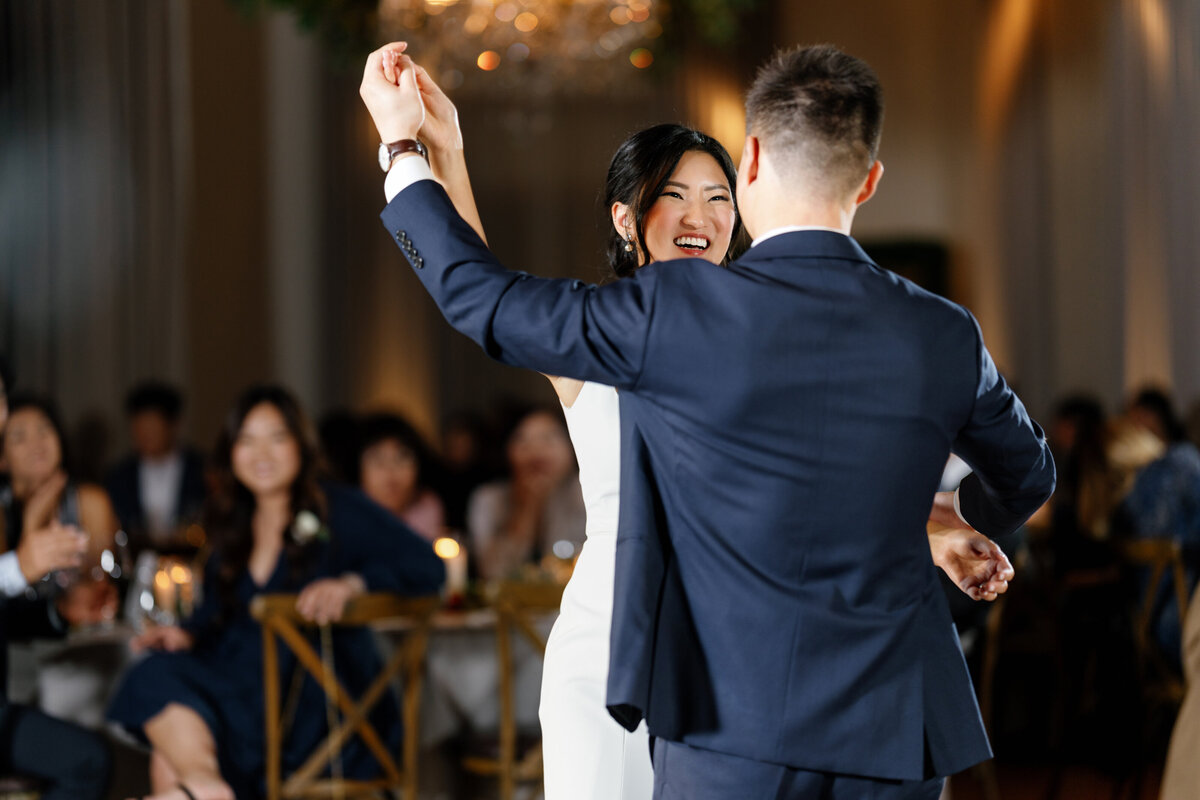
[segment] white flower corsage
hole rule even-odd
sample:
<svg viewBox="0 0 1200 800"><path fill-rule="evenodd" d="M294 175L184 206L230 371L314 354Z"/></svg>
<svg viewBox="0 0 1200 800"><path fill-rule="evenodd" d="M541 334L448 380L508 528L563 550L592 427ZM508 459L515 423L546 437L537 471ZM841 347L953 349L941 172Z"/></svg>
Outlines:
<svg viewBox="0 0 1200 800"><path fill-rule="evenodd" d="M329 539L329 531L316 514L308 510L301 510L296 516L291 529L293 538L298 544L305 545L314 540L325 541Z"/></svg>

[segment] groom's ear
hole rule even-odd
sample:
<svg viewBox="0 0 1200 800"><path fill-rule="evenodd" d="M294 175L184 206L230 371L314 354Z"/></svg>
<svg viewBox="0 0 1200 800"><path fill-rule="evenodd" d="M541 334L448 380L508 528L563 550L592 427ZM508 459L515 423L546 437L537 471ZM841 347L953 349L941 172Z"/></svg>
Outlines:
<svg viewBox="0 0 1200 800"><path fill-rule="evenodd" d="M871 165L868 175L855 200L855 206L860 205L870 199L874 194L884 171L883 163L877 160Z"/></svg>
<svg viewBox="0 0 1200 800"><path fill-rule="evenodd" d="M738 179L744 185L749 185L757 180L760 160L760 142L756 136L746 135L740 163L738 167Z"/></svg>

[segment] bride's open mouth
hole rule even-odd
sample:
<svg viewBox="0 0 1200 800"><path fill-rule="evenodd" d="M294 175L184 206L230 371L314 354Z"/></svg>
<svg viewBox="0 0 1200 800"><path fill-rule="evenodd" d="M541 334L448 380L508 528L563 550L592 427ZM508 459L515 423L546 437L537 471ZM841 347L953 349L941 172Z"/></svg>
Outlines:
<svg viewBox="0 0 1200 800"><path fill-rule="evenodd" d="M706 251L711 244L707 237L695 235L686 235L675 238L673 242L676 246L692 255L700 255Z"/></svg>

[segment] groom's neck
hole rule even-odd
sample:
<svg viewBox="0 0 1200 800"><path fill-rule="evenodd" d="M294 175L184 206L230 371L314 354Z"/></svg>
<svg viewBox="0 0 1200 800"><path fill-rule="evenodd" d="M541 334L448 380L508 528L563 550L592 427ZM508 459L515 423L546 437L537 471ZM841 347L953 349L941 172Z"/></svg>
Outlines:
<svg viewBox="0 0 1200 800"><path fill-rule="evenodd" d="M772 230L791 226L833 228L849 235L857 206L852 202L843 204L801 196L801 192L773 191L756 198L755 207L744 217L744 223L753 238Z"/></svg>

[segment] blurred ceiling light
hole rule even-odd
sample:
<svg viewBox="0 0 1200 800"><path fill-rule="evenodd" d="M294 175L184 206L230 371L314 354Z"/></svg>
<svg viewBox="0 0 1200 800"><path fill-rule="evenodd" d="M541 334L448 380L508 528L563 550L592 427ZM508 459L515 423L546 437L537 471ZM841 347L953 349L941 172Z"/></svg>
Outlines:
<svg viewBox="0 0 1200 800"><path fill-rule="evenodd" d="M620 74L647 69L656 59L649 42L663 34L659 14L665 11L665 0L379 0L378 19L383 39L409 41L411 55L438 76L448 77L452 71L468 83L482 71L496 73L498 79L532 94L566 88L573 90L609 87Z"/></svg>
<svg viewBox="0 0 1200 800"><path fill-rule="evenodd" d="M480 53L476 60L477 65L481 70L490 71L497 69L500 65L501 61L500 55L494 51L489 50Z"/></svg>

